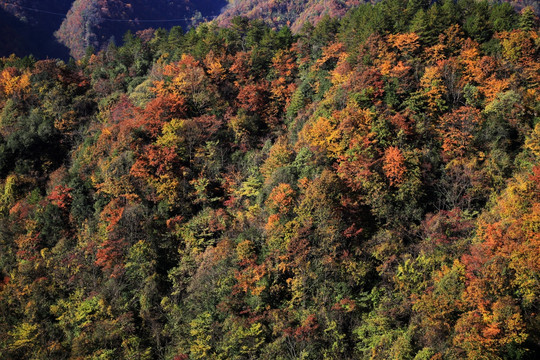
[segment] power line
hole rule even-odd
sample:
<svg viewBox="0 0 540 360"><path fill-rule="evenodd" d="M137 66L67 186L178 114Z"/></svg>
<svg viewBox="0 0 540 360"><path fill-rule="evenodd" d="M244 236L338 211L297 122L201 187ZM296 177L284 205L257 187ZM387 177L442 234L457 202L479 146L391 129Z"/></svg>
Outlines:
<svg viewBox="0 0 540 360"><path fill-rule="evenodd" d="M218 16L210 16L206 17L200 17L202 18L196 17L187 18L167 19L154 19L156 20L148 19L119 19L103 18L99 18L100 20L114 22L140 22L144 23L155 22L170 22L189 21L201 19L214 19Z"/></svg>
<svg viewBox="0 0 540 360"><path fill-rule="evenodd" d="M202 17L179 18L173 19L116 19L100 17L95 18L102 21L115 22L123 22L148 23L171 22L190 21L202 19L207 20L212 19L216 19L217 15ZM3 3L3 5L12 6L31 11L52 15L60 16L66 18L67 14L60 13L43 10L10 3Z"/></svg>
<svg viewBox="0 0 540 360"><path fill-rule="evenodd" d="M4 1L3 5L8 6L18 7L19 8L36 12L38 12L53 15L61 16L62 17L66 17L67 14L52 12L40 9L32 8L20 5L11 3L5 3Z"/></svg>

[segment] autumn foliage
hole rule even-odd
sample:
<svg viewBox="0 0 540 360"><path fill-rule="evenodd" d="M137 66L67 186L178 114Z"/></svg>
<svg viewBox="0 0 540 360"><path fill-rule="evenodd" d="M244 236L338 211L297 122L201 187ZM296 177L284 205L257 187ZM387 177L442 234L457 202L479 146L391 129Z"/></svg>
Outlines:
<svg viewBox="0 0 540 360"><path fill-rule="evenodd" d="M227 28L207 22L185 33L178 28L126 35L124 45L82 54L79 61L0 58L0 358L14 359L537 359L539 354L540 244L539 20L530 8L518 13L507 3L386 0L358 6L356 1L328 1L329 13L344 16L318 18L312 13L294 15L320 21L315 25L275 29L261 21L235 18ZM298 1L258 1L262 9L274 9L272 25L285 23L285 10L298 9ZM234 2L225 14L235 13L243 2Z"/></svg>

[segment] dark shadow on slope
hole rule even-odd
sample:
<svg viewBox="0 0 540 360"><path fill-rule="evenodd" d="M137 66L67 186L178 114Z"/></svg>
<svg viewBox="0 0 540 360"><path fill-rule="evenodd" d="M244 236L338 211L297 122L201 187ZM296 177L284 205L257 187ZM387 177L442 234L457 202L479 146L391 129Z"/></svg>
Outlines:
<svg viewBox="0 0 540 360"><path fill-rule="evenodd" d="M35 25L31 25L20 20L2 9L0 9L0 32L1 36L0 47L0 56L8 56L13 53L20 57L32 55L39 59L50 58L60 58L65 60L69 59L69 50L55 39L53 35L54 30L61 24L62 17L53 18L48 21L41 21Z"/></svg>

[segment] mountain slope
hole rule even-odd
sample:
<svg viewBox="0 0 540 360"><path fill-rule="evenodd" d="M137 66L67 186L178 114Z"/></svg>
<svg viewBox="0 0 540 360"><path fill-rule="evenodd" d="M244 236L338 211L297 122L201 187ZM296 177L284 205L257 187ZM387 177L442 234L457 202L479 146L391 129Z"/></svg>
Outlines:
<svg viewBox="0 0 540 360"><path fill-rule="evenodd" d="M229 25L232 19L237 16L244 16L251 19L263 19L276 28L285 25L290 26L293 32L297 32L307 20L315 24L324 16L328 15L332 17L340 16L344 15L346 11L352 7L368 1L356 0L283 0L279 1L271 0L233 0L218 19L218 23L225 26Z"/></svg>
<svg viewBox="0 0 540 360"><path fill-rule="evenodd" d="M158 31L143 39L131 35L121 47L110 46L76 62L8 58L0 59L0 358L4 360L103 360L304 359L524 360L540 358L540 32L538 19L529 9L519 14L509 5L462 0L442 7L395 6L397 0L385 0L375 5L361 5L340 19L324 21L294 37L287 27L276 31L260 21L235 21L229 29L205 23L187 33Z"/></svg>
<svg viewBox="0 0 540 360"><path fill-rule="evenodd" d="M297 33L308 20L311 24L316 24L326 15L333 17L339 17L344 15L347 10L363 3L376 3L381 0L230 0L230 3L221 15L217 19L219 25L226 26L230 25L233 18L239 16L246 17L250 19L261 19L273 27L278 28L285 25L289 26L293 32ZM538 0L490 0L494 3L499 2L507 2L513 5L518 11L527 6L532 6L535 10L537 14L540 9ZM387 6L400 7L407 6L407 0L397 0ZM428 1L419 0L414 2L419 5L424 4L428 4L435 1L426 0Z"/></svg>
<svg viewBox="0 0 540 360"><path fill-rule="evenodd" d="M99 49L107 45L112 36L118 44L127 30L134 32L148 28L162 28L169 29L174 26L181 26L184 30L200 21L213 18L221 13L216 22L222 26L229 26L233 18L238 16L263 20L274 28L288 25L294 32L298 32L307 21L315 25L326 15L333 17L342 17L348 9L362 3L375 2L379 0L216 0L133 0L128 2L120 0L42 0L38 2L31 0L2 0L0 6L6 13L1 13L2 45L0 45L0 56L8 55L14 52L20 55L33 54L39 58L50 57L68 58L65 48L56 42L53 33L60 43L68 47L72 56L80 59L89 45ZM503 0L510 3L518 10L530 4L539 13L539 3L534 0ZM407 1L395 0L393 6L403 6ZM8 17L7 13L15 16L19 21ZM418 0L419 5L427 1Z"/></svg>

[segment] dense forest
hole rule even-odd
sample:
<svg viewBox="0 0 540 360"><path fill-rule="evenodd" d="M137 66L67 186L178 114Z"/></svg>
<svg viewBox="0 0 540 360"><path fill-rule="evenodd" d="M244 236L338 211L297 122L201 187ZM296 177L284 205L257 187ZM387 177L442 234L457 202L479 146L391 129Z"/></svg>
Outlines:
<svg viewBox="0 0 540 360"><path fill-rule="evenodd" d="M315 25L306 22L296 31L236 16L227 28L206 22L185 33L180 27L125 34L123 46L112 44L100 51L87 50L79 60L61 61L12 56L0 58L0 358L5 359L434 359L539 359L540 350L540 20L530 6L518 11L511 4L469 0L385 0L353 7L341 18L326 16Z"/></svg>
<svg viewBox="0 0 540 360"><path fill-rule="evenodd" d="M324 15L328 15L332 17L339 17L344 15L346 11L363 3L375 3L381 0L229 0L229 5L225 8L223 13L219 16L218 21L220 25L228 25L235 16L240 16L247 17L251 19L263 19L269 24L274 27L279 27L285 25L290 26L294 33L299 30L306 21L316 24ZM513 5L516 9L521 10L525 7L529 6L533 8L536 12L540 11L540 3L536 0L488 0L491 2L507 2Z"/></svg>

